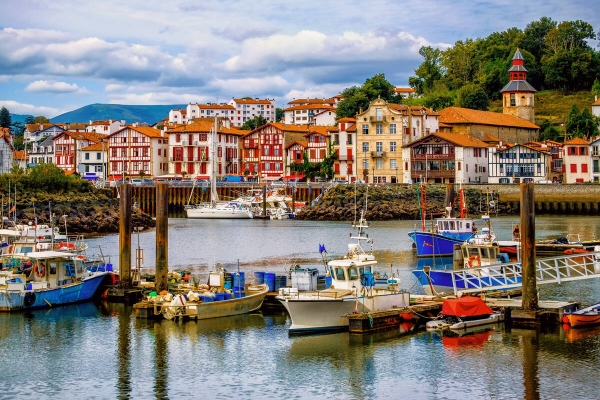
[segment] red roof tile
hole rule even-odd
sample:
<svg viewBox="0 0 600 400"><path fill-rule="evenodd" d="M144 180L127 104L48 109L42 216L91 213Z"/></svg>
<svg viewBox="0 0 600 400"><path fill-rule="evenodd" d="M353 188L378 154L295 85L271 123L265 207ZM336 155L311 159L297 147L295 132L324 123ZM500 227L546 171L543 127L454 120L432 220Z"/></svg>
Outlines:
<svg viewBox="0 0 600 400"><path fill-rule="evenodd" d="M449 107L440 111L440 122L447 124L473 124L499 126L512 127L528 129L539 129L539 127L529 121L511 115L486 111L475 110L457 107Z"/></svg>

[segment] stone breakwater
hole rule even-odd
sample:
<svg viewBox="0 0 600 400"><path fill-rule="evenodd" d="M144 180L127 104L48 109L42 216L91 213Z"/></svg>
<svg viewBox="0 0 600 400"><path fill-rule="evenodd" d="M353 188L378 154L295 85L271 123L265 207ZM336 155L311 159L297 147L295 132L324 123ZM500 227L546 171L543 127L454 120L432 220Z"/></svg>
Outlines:
<svg viewBox="0 0 600 400"><path fill-rule="evenodd" d="M354 220L355 204L360 208L367 201L367 220L405 219L409 220L422 218L417 185L389 185L377 187L358 186L350 185L338 185L327 192L317 204L303 207L295 218L307 220ZM534 189L537 214L572 214L597 215L600 207L600 185L589 184L575 185L550 184L546 185L536 184ZM481 185L464 185L467 208L471 214L485 213L489 209L499 215L517 215L520 211L520 185L503 185L481 184ZM427 213L442 213L445 209L446 185L428 185L425 196L425 201Z"/></svg>
<svg viewBox="0 0 600 400"><path fill-rule="evenodd" d="M61 232L65 233L65 220L68 234L83 234L90 236L119 232L119 200L112 198L110 190L96 190L89 193L71 193L56 195L40 193L21 195L17 198L16 217L17 223L23 224L34 223L37 218L37 223L50 225L49 210L54 214L54 225L59 227ZM155 220L149 215L135 208L132 213L132 226L147 229L155 227Z"/></svg>

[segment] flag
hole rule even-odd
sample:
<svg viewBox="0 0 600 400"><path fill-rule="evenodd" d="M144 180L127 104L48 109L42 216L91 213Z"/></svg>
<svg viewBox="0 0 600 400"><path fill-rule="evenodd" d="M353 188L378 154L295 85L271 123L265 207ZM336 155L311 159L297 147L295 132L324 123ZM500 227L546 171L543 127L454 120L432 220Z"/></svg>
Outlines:
<svg viewBox="0 0 600 400"><path fill-rule="evenodd" d="M14 206L10 209L9 214L15 212L16 210L16 205L17 204L13 205Z"/></svg>
<svg viewBox="0 0 600 400"><path fill-rule="evenodd" d="M37 228L37 216L35 216L34 223L34 228Z"/></svg>

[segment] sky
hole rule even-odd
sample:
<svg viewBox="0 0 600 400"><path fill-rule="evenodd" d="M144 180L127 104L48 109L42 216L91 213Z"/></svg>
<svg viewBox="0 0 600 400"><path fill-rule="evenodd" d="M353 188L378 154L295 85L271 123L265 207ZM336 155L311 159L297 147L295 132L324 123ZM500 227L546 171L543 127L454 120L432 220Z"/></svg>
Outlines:
<svg viewBox="0 0 600 400"><path fill-rule="evenodd" d="M423 60L418 52L421 45L446 49L458 40L483 37L514 27L524 29L528 23L546 16L558 22L582 19L591 24L597 33L600 29L600 7L597 0L546 0L542 1L474 0L394 0L346 1L214 0L0 0L0 104L14 114L42 115L49 118L94 103L131 104L174 104L227 102L233 97L253 97L275 99L277 107L284 108L293 98L328 98L379 73L384 73L388 81L397 86L408 86L408 79Z"/></svg>

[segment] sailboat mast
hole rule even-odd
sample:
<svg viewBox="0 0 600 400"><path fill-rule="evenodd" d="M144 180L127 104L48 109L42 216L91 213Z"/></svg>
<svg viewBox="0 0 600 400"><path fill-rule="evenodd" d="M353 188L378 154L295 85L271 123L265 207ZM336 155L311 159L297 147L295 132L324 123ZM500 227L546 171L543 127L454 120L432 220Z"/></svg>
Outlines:
<svg viewBox="0 0 600 400"><path fill-rule="evenodd" d="M215 166L216 168L215 162L216 152L215 150L217 138L217 118L215 115L214 122L214 126L211 133L211 163L210 161L211 167L211 202L213 206L218 199L216 188L216 175Z"/></svg>

